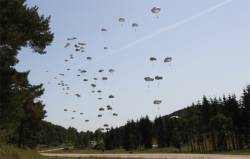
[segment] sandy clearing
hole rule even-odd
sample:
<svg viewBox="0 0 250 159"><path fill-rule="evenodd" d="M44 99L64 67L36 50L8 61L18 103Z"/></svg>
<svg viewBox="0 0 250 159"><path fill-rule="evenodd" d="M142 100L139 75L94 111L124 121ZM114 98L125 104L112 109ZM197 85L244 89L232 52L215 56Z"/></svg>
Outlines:
<svg viewBox="0 0 250 159"><path fill-rule="evenodd" d="M150 153L142 154L74 154L66 153L62 154L42 153L40 154L45 156L62 157L83 157L87 158L88 157L107 158L134 158L153 159L250 159L250 155L227 155L209 154L178 154L160 153L162 154L157 153L149 154Z"/></svg>

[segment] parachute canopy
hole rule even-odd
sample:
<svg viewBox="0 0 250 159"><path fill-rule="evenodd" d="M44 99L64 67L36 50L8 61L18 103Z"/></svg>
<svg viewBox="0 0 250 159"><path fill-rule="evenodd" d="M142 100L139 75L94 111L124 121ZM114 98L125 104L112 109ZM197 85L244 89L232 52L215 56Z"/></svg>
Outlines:
<svg viewBox="0 0 250 159"><path fill-rule="evenodd" d="M149 77L145 77L144 80L148 82L154 81L154 78Z"/></svg>
<svg viewBox="0 0 250 159"><path fill-rule="evenodd" d="M101 31L109 31L105 28L101 28Z"/></svg>
<svg viewBox="0 0 250 159"><path fill-rule="evenodd" d="M162 102L161 100L154 100L153 103L158 105L159 104L163 103Z"/></svg>
<svg viewBox="0 0 250 159"><path fill-rule="evenodd" d="M125 22L125 18L119 18L118 21L121 22Z"/></svg>
<svg viewBox="0 0 250 159"><path fill-rule="evenodd" d="M161 10L161 8L156 6L152 8L151 11L153 13L159 13Z"/></svg>
<svg viewBox="0 0 250 159"><path fill-rule="evenodd" d="M165 63L170 62L172 61L172 57L166 57L164 60Z"/></svg>
<svg viewBox="0 0 250 159"><path fill-rule="evenodd" d="M154 57L150 57L150 59L149 57L150 61L154 61L158 60Z"/></svg>

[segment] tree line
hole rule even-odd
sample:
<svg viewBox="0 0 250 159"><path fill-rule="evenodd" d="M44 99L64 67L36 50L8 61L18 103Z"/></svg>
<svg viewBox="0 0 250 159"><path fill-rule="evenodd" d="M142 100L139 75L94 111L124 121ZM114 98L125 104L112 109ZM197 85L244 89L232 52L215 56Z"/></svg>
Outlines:
<svg viewBox="0 0 250 159"><path fill-rule="evenodd" d="M185 147L185 151L205 153L219 151L226 151L239 150L247 148L250 148L250 86L246 86L241 97L238 101L235 95L224 96L223 98L208 98L204 96L202 100L194 103L190 106L165 116L156 118L152 123L147 117L135 122L133 120L129 121L126 125L119 128L112 129L105 134L105 143L106 149L125 148L126 150L145 149L151 148L154 143L158 148L169 147L174 147L181 151Z"/></svg>

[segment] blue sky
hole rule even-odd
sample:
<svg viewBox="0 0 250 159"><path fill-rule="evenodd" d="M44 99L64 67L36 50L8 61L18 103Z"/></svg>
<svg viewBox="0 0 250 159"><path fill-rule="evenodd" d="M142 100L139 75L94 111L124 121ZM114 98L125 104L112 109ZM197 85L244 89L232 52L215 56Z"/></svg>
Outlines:
<svg viewBox="0 0 250 159"><path fill-rule="evenodd" d="M239 97L245 85L250 84L250 71L249 67L250 51L250 0L234 0L230 1L220 0L124 0L76 0L72 1L60 0L28 0L27 4L31 6L38 5L40 14L51 15L51 30L55 36L53 43L47 49L47 55L36 55L28 48L23 49L18 57L20 61L16 68L21 71L30 70L29 78L32 84L44 83L45 93L41 98L46 105L47 115L46 120L66 127L73 126L80 130L94 130L107 123L113 126L123 125L128 119L137 119L147 114L153 120L156 116L168 114L184 107L198 100L204 95L211 97L216 97L235 92ZM77 41L86 42L87 46L84 54L76 53L72 46L64 48L67 37L77 36ZM104 92L100 95L91 93L90 82L84 83L83 78L103 77L108 75L109 81L98 81L94 83ZM120 115L114 118L111 112L103 112L103 118L97 118L98 108L109 104L112 105L114 110ZM163 81L150 84L149 89L144 80L144 76L154 76L159 75L165 77ZM57 84L61 79L70 85L69 96L65 94ZM102 69L106 70L113 67L116 71L112 75L106 72L100 74L97 70ZM157 16L149 11L155 6L161 7L161 11ZM163 64L163 57L173 56L172 64ZM153 103L154 98L164 100L159 109ZM77 77L79 67L88 71L85 75ZM69 53L74 55L74 59L65 64L64 60L69 57ZM154 64L148 60L152 55L158 59ZM118 17L124 17L126 20L124 24L118 22ZM133 22L140 24L136 30L130 26ZM116 98L112 101L106 97L110 94L114 94ZM100 32L101 27L109 28L107 32ZM208 12L206 11L219 5L224 4L219 7ZM94 58L90 61L86 60L87 55ZM171 27L186 20L188 21L175 27ZM65 73L65 77L60 77L57 73ZM76 98L75 93L81 94L81 98ZM109 50L104 50L103 46L108 46ZM104 97L102 101L97 100L98 97ZM72 111L64 112L64 107ZM90 123L85 123L84 119L89 119ZM198 16L189 21L188 18ZM84 112L83 117L78 113ZM161 34L155 34L161 30ZM71 67L71 71L65 70ZM74 109L77 113L71 113ZM71 120L72 115L75 119Z"/></svg>

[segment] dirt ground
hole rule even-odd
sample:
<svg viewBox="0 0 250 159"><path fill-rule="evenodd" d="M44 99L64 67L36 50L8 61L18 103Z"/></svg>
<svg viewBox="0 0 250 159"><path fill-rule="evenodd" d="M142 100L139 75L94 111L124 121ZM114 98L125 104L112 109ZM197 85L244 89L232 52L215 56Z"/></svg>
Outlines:
<svg viewBox="0 0 250 159"><path fill-rule="evenodd" d="M76 157L91 158L89 157L98 158L123 158L130 159L135 158L148 159L250 159L250 155L229 155L211 154L171 154L167 153L153 154L145 153L147 154L66 154L44 153L40 153L45 156L64 157Z"/></svg>

